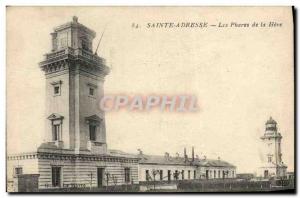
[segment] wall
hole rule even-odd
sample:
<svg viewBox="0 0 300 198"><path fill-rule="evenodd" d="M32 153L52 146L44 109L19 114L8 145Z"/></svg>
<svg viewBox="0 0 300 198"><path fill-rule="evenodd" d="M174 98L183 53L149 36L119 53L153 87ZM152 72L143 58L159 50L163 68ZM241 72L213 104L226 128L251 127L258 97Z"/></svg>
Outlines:
<svg viewBox="0 0 300 198"><path fill-rule="evenodd" d="M200 179L207 179L206 176L206 171L208 171L208 179L223 179L223 171L227 172L228 170L228 175L225 176L225 178L236 178L236 169L231 167L199 167L201 174ZM219 174L219 170L220 172L220 177ZM215 172L216 174L213 173Z"/></svg>
<svg viewBox="0 0 300 198"><path fill-rule="evenodd" d="M62 172L61 175L61 187L70 187L75 184L80 184L90 188L90 183L93 187L97 187L97 168L104 168L103 182L103 186L107 185L106 173L110 174L108 185L138 184L138 163L137 159L127 158L121 157L103 156L83 155L79 156L54 154L46 153L38 153L40 154L24 155L19 155L18 160L10 157L7 161L7 179L9 182L14 180L14 167L23 167L23 174L39 174L39 188L41 189L52 188L52 166L56 166L61 167ZM125 180L125 168L130 168L130 180L127 184ZM31 160L30 158L25 156L31 156ZM92 173L92 179L90 178ZM114 181L112 176L114 176Z"/></svg>
<svg viewBox="0 0 300 198"><path fill-rule="evenodd" d="M266 139L262 140L264 145L263 148L263 161L262 159L263 164L268 163L268 156L271 155L272 157L272 162L276 163L276 157L277 157L279 161L279 155L278 157L277 151L279 151L278 144L278 140L277 140L274 138L270 138L270 141L267 137Z"/></svg>
<svg viewBox="0 0 300 198"><path fill-rule="evenodd" d="M72 143L70 140L69 133L70 129L69 112L69 72L66 68L66 70L60 71L53 74L50 74L46 76L46 105L45 126L46 130L45 139L49 142L53 141L52 140L52 127L51 120L47 119L47 117L54 113L60 114L60 115L64 117L62 121L62 139L64 146L64 148L70 148ZM54 86L50 83L57 82L62 80L62 84L60 86L60 94L56 95L54 95Z"/></svg>
<svg viewBox="0 0 300 198"><path fill-rule="evenodd" d="M80 158L73 159L58 159L54 160L50 159L39 159L39 169L40 175L39 184L39 188L52 188L51 169L52 166L57 166L61 167L62 171L61 183L61 187L70 187L75 184L80 184L90 188L90 184L93 187L97 187L97 168L104 168L103 186L106 186L107 184L105 173L108 173L115 176L116 180L114 182L111 176L108 180L108 185L116 185L114 184L119 185L126 184L124 173L126 167L130 168L130 175L131 179L128 184L132 183L137 184L138 182L138 167L137 162L125 162L126 160L122 162L119 160L112 158L109 161L105 160L106 161L91 159L84 158ZM92 178L90 177L92 173Z"/></svg>
<svg viewBox="0 0 300 198"><path fill-rule="evenodd" d="M33 157L29 158L29 155L28 155L25 155L20 158L19 156L18 159L11 159L10 156L7 160L7 179L9 180L13 179L14 175L14 169L17 167L21 167L23 172L23 174L37 174L38 172L38 161L36 157L36 155L30 155L31 156Z"/></svg>
<svg viewBox="0 0 300 198"><path fill-rule="evenodd" d="M277 176L276 170L276 166L272 164L272 165L264 167L259 168L258 171L257 176L260 177L264 177L264 171L268 170L268 177L274 177L276 176L281 177L285 177L286 175L287 168L283 167L278 167L278 174Z"/></svg>
<svg viewBox="0 0 300 198"><path fill-rule="evenodd" d="M89 140L89 126L86 122L86 117L93 116L91 115L96 115L102 119L98 128L97 126L96 142L105 143L101 146L105 149L98 149L98 154L106 153L106 138L105 123L104 112L100 112L99 105L100 99L103 95L103 82L100 77L88 73L88 72L80 70L78 76L78 86L77 88L79 92L78 94L79 105L77 106L79 113L79 118L78 118L80 134L80 149L87 149L87 144ZM98 86L94 88L94 96L89 96L89 88L90 88L89 84Z"/></svg>
<svg viewBox="0 0 300 198"><path fill-rule="evenodd" d="M174 174L176 170L181 173L181 171L184 170L184 179L188 179L188 172L190 169L190 179L193 179L194 177L194 171L196 171L196 177L197 179L199 174L195 166L181 165L174 165L148 164L139 164L139 181L146 181L146 170L149 170L149 174L150 174L152 178L152 170L163 170L163 179L164 181L168 181L168 170L171 170L171 180L174 180L173 172ZM156 180L160 180L160 177L158 173L155 177ZM182 180L182 174L181 174L178 176L178 180Z"/></svg>
<svg viewBox="0 0 300 198"><path fill-rule="evenodd" d="M15 171L14 171L16 167L18 167L22 168L22 174L38 174L38 160L36 154L25 154L27 155L15 156L8 156L6 161L7 165L6 169L7 183L7 191L10 192L17 192L19 189L19 180L16 176ZM22 185L22 181L25 181L23 180L22 180L20 185ZM35 185L34 181L32 184Z"/></svg>

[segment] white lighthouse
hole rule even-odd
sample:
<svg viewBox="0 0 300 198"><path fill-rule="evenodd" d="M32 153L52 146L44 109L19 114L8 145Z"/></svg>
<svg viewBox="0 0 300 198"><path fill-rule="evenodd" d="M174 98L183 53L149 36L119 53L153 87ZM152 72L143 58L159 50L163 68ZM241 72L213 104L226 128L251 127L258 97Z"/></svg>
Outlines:
<svg viewBox="0 0 300 198"><path fill-rule="evenodd" d="M265 130L264 135L260 138L263 142L264 145L263 150L263 158L262 165L259 169L259 176L266 178L275 178L282 177L286 176L286 172L287 166L283 163L282 159L281 144L282 135L278 132L277 122L271 117L267 121L265 125Z"/></svg>

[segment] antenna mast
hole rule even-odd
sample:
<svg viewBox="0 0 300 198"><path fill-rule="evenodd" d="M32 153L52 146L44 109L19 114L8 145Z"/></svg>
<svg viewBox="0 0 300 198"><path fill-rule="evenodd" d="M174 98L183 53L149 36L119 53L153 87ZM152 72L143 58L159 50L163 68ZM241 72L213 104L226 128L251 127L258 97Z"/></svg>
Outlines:
<svg viewBox="0 0 300 198"><path fill-rule="evenodd" d="M106 26L105 26L100 38L100 39L97 46L96 50L94 54L97 55L97 52L99 48L102 38L106 28Z"/></svg>

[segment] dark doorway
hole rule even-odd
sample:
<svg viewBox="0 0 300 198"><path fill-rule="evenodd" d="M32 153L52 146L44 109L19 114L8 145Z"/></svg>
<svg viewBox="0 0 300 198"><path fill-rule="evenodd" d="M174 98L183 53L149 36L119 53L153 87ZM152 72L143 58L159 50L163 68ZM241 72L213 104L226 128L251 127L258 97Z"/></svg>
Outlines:
<svg viewBox="0 0 300 198"><path fill-rule="evenodd" d="M98 187L102 187L103 185L103 178L104 168L97 168L97 183Z"/></svg>
<svg viewBox="0 0 300 198"><path fill-rule="evenodd" d="M209 179L209 170L206 170L206 179Z"/></svg>
<svg viewBox="0 0 300 198"><path fill-rule="evenodd" d="M171 181L171 170L168 170L168 181Z"/></svg>
<svg viewBox="0 0 300 198"><path fill-rule="evenodd" d="M264 177L267 178L268 176L268 170L265 170L264 173Z"/></svg>
<svg viewBox="0 0 300 198"><path fill-rule="evenodd" d="M52 187L60 187L61 185L61 167L52 167Z"/></svg>

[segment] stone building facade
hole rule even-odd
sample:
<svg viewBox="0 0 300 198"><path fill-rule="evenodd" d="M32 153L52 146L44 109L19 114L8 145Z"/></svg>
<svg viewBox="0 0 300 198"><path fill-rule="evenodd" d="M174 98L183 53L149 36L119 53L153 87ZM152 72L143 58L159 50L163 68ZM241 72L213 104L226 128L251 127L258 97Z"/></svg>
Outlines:
<svg viewBox="0 0 300 198"><path fill-rule="evenodd" d="M146 155L141 152L138 156L140 158L139 165L139 181L171 181L184 180L207 179L223 179L236 178L236 167L228 162L218 159L217 160L202 158L204 159L199 159L199 157L194 155L194 149L192 149L192 155L190 159L186 153L186 149L184 149L184 155L183 157L178 154L175 156L171 156L166 152L164 156L152 155Z"/></svg>

